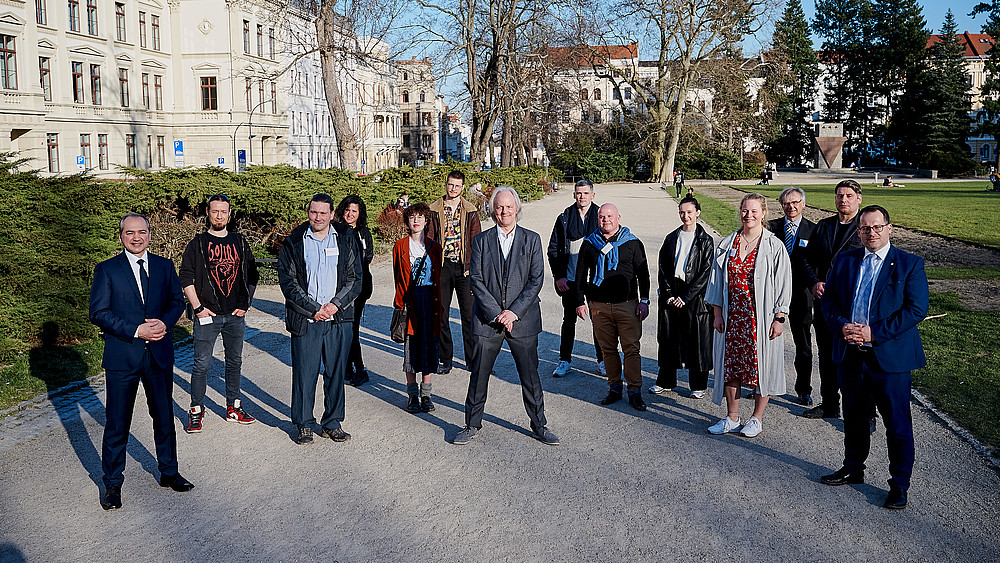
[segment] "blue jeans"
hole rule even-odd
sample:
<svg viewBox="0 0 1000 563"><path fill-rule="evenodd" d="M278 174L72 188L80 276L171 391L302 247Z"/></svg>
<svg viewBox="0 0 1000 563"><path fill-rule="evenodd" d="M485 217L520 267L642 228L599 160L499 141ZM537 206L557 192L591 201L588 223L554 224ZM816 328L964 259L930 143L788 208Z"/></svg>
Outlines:
<svg viewBox="0 0 1000 563"><path fill-rule="evenodd" d="M347 361L351 348L353 331L350 323L312 322L306 324L306 329L300 336L291 336L292 380L291 413L292 423L299 428L313 424L316 420L313 413L318 375L322 371L324 382L324 412L321 422L322 428L333 429L339 428L345 417L345 404L344 381Z"/></svg>
<svg viewBox="0 0 1000 563"><path fill-rule="evenodd" d="M225 353L226 406L234 406L234 401L240 398L240 383L242 360L242 353L245 331L245 318L234 315L218 315L213 317L211 324L201 325L195 317L193 330L194 340L194 358L191 381L191 407L204 405L208 373L216 340L221 332Z"/></svg>

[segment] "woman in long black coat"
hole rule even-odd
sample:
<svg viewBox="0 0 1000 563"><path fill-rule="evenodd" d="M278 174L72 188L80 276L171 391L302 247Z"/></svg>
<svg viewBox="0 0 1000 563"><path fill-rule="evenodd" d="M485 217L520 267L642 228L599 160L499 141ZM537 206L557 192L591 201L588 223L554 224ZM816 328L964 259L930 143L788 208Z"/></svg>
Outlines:
<svg viewBox="0 0 1000 563"><path fill-rule="evenodd" d="M659 371L656 384L648 389L651 393L662 394L677 386L677 370L683 365L688 368L691 397L704 398L709 373L712 368L712 309L703 301L710 275L715 245L714 240L697 221L701 211L699 201L689 196L679 202L679 214L683 226L666 236L659 255L658 294L659 312L657 338L659 347L658 356Z"/></svg>
<svg viewBox="0 0 1000 563"><path fill-rule="evenodd" d="M370 265L374 257L374 246L372 234L367 225L367 212L365 202L357 195L349 195L344 198L337 207L335 214L337 220L352 227L358 242L359 254L362 258L363 277L362 282L362 292L355 301L352 346L349 354L345 382L354 386L359 386L369 381L370 378L362 358L360 338L360 325L364 308L373 291L373 280L370 269Z"/></svg>

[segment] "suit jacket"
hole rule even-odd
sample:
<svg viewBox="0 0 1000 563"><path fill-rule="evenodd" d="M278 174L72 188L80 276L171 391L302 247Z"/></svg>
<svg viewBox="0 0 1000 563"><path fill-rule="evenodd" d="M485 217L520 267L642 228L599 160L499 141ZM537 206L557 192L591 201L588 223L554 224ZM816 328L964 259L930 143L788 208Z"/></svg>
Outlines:
<svg viewBox="0 0 1000 563"><path fill-rule="evenodd" d="M138 327L147 319L159 319L167 326L167 335L160 340L148 344L154 361L159 367L167 369L172 368L174 360L171 330L184 310L185 304L179 280L171 260L147 252L149 284L147 301L143 304L137 282L124 251L118 255L96 265L90 296L89 319L102 330L105 344L102 366L107 370L132 372L140 367L147 342L134 336Z"/></svg>
<svg viewBox="0 0 1000 563"><path fill-rule="evenodd" d="M825 282L835 259L840 252L863 247L856 230L858 225L858 214L853 218L850 227L838 237L839 217L835 215L821 220L817 223L807 246L804 258L797 264L800 270L799 277L810 288L818 282Z"/></svg>
<svg viewBox="0 0 1000 563"><path fill-rule="evenodd" d="M490 228L473 238L470 271L470 284L474 299L472 327L474 334L486 336L496 335L503 327L494 323L495 318L505 310L511 310L518 318L510 334L514 338L537 336L542 330L539 294L544 278L544 253L539 235L518 225L510 253L507 279L503 279L501 263L502 259L497 228Z"/></svg>
<svg viewBox="0 0 1000 563"><path fill-rule="evenodd" d="M793 288L791 308L796 309L810 310L813 305L812 286L805 274L805 267L807 250L814 233L816 224L802 217L797 231L793 249L790 255L792 271L792 282ZM767 222L767 228L783 242L785 234L785 216Z"/></svg>
<svg viewBox="0 0 1000 563"><path fill-rule="evenodd" d="M869 323L872 335L872 348L879 366L887 373L906 372L925 366L926 362L917 325L927 315L929 294L923 259L891 245L874 285L869 313ZM824 317L835 336L833 348L833 361L840 364L849 345L841 336L842 327L851 321L854 294L865 252L863 248L841 253L835 262L828 279L821 306Z"/></svg>

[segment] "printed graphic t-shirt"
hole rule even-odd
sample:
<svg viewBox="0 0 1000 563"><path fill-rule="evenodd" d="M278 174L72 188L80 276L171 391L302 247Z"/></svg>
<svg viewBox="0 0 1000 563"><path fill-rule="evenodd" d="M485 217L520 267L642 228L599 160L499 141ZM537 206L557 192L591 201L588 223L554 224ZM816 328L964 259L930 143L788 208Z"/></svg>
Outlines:
<svg viewBox="0 0 1000 563"><path fill-rule="evenodd" d="M214 287L220 310L215 312L219 314L231 314L240 300L241 294L245 293L245 284L239 282L241 263L239 240L233 233L229 233L224 237L208 236L205 254L207 261L207 268L211 282Z"/></svg>

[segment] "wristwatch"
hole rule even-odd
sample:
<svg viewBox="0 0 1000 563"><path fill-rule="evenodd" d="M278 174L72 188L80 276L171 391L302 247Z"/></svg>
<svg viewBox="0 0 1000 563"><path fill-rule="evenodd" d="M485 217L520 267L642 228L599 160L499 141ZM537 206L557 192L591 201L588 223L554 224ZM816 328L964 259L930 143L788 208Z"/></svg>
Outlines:
<svg viewBox="0 0 1000 563"><path fill-rule="evenodd" d="M774 319L776 321L782 324L784 324L786 320L786 317L779 317L775 316Z"/></svg>
<svg viewBox="0 0 1000 563"><path fill-rule="evenodd" d="M192 313L196 315L204 311L206 307L202 304L192 310Z"/></svg>

